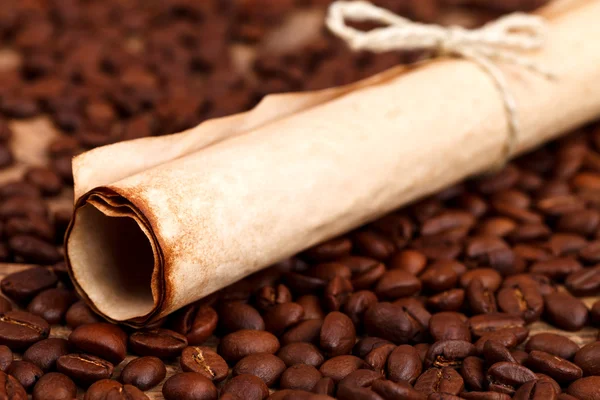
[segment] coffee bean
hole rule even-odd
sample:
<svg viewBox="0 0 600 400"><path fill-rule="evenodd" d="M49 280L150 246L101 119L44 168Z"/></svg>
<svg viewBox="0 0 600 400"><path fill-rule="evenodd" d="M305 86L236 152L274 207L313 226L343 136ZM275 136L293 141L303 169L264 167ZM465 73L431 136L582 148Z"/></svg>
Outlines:
<svg viewBox="0 0 600 400"><path fill-rule="evenodd" d="M286 364L279 358L273 354L263 353L248 355L238 362L233 369L233 376L248 374L256 376L263 380L268 387L273 386L279 379L282 374L286 369Z"/></svg>
<svg viewBox="0 0 600 400"><path fill-rule="evenodd" d="M327 377L323 377L318 381L317 382L313 388L313 393L324 395L332 397L334 393L335 389L335 383L332 378Z"/></svg>
<svg viewBox="0 0 600 400"><path fill-rule="evenodd" d="M480 280L484 287L490 291L495 292L500 286L502 282L502 276L495 270L491 268L478 268L465 272L460 278L460 285L466 289L473 280L476 279Z"/></svg>
<svg viewBox="0 0 600 400"><path fill-rule="evenodd" d="M36 236L46 241L53 241L55 232L48 219L42 216L34 214L32 214L25 217L14 217L7 220L5 226L5 232L6 236L11 237L19 235L31 235Z"/></svg>
<svg viewBox="0 0 600 400"><path fill-rule="evenodd" d="M17 256L28 262L40 264L53 264L61 260L62 256L58 251L55 246L44 241L34 236L28 235L17 235L10 238L8 244L11 251Z"/></svg>
<svg viewBox="0 0 600 400"><path fill-rule="evenodd" d="M180 354L183 349L188 345L186 337L176 332L166 329L153 329L155 330L137 331L130 335L129 340L129 344L132 351L140 356L151 355L161 358L173 358Z"/></svg>
<svg viewBox="0 0 600 400"><path fill-rule="evenodd" d="M361 326L362 322L362 318L365 311L370 307L374 305L378 302L377 296L373 292L365 290L361 290L353 293L350 295L344 306L344 313L350 317L355 326Z"/></svg>
<svg viewBox="0 0 600 400"><path fill-rule="evenodd" d="M58 282L56 275L50 269L39 267L35 267L7 275L0 283L0 288L5 295L17 302L24 302L31 299L44 290L54 287Z"/></svg>
<svg viewBox="0 0 600 400"><path fill-rule="evenodd" d="M508 400L512 398L508 395L503 393L493 392L461 392L459 397L469 400Z"/></svg>
<svg viewBox="0 0 600 400"><path fill-rule="evenodd" d="M278 352L277 355L288 367L298 364L305 364L313 366L317 368L324 362L324 357L314 344L298 342L297 343L291 343L282 347Z"/></svg>
<svg viewBox="0 0 600 400"><path fill-rule="evenodd" d="M360 369L353 372L348 375L339 383L339 387L343 386L364 387L370 387L374 381L384 378L383 377L382 373L371 370L365 369Z"/></svg>
<svg viewBox="0 0 600 400"><path fill-rule="evenodd" d="M269 392L268 388L263 381L254 375L242 374L233 378L224 384L221 389L221 397L224 394L231 394L241 399L256 400L260 400L265 399L269 396Z"/></svg>
<svg viewBox="0 0 600 400"><path fill-rule="evenodd" d="M425 360L425 367L437 367L441 368L446 367L456 367L460 366L465 358L476 354L475 346L469 342L461 340L445 340L436 342L429 348Z"/></svg>
<svg viewBox="0 0 600 400"><path fill-rule="evenodd" d="M596 376L592 376L588 377L582 378L570 384L567 390L568 394L582 400L596 400L600 398L600 377Z"/></svg>
<svg viewBox="0 0 600 400"><path fill-rule="evenodd" d="M353 324L349 317L339 312L334 311L328 314L323 322L320 334L320 346L324 353L332 357L350 353L356 341L356 332Z"/></svg>
<svg viewBox="0 0 600 400"><path fill-rule="evenodd" d="M82 301L78 301L71 305L67 312L65 318L67 326L74 329L81 325L86 324L91 324L95 323L100 322L100 318Z"/></svg>
<svg viewBox="0 0 600 400"><path fill-rule="evenodd" d="M529 270L532 273L544 275L555 280L561 280L570 275L582 269L582 265L574 259L569 257L563 257L545 261L541 261L533 264Z"/></svg>
<svg viewBox="0 0 600 400"><path fill-rule="evenodd" d="M380 260L386 260L395 252L395 246L385 237L376 232L370 231L362 231L355 234L353 239L353 243L360 254Z"/></svg>
<svg viewBox="0 0 600 400"><path fill-rule="evenodd" d="M458 275L449 263L438 261L430 266L421 274L419 278L424 288L434 292L439 292L453 288L458 281Z"/></svg>
<svg viewBox="0 0 600 400"><path fill-rule="evenodd" d="M396 299L400 297L406 297L411 296L417 293L421 290L421 281L413 275L401 269L388 270L381 278L374 289L375 294L380 298L389 299Z"/></svg>
<svg viewBox="0 0 600 400"><path fill-rule="evenodd" d="M416 381L414 387L415 390L428 396L434 393L445 393L454 395L458 395L464 388L464 382L461 376L454 369L447 367L439 369L437 368L431 368L425 371Z"/></svg>
<svg viewBox="0 0 600 400"><path fill-rule="evenodd" d="M58 324L63 320L69 307L76 301L76 297L72 291L60 288L53 288L51 289L47 289L37 295L32 299L27 308L28 311L33 314L41 317L51 324Z"/></svg>
<svg viewBox="0 0 600 400"><path fill-rule="evenodd" d="M529 369L516 363L506 362L501 362L491 365L487 372L487 380L489 384L489 390L496 391L512 395L519 386L527 382L537 379L536 375Z"/></svg>
<svg viewBox="0 0 600 400"><path fill-rule="evenodd" d="M12 305L9 300L1 296L0 297L0 313L2 313L13 310L12 309Z"/></svg>
<svg viewBox="0 0 600 400"><path fill-rule="evenodd" d="M281 376L280 387L284 389L290 389L312 391L317 382L322 378L321 372L312 366L304 364L297 364L286 369Z"/></svg>
<svg viewBox="0 0 600 400"><path fill-rule="evenodd" d="M184 314L178 327L172 328L177 332L185 335L190 345L199 345L205 342L213 333L217 326L218 318L217 312L211 306L203 306L197 307L193 306L184 310L188 311Z"/></svg>
<svg viewBox="0 0 600 400"><path fill-rule="evenodd" d="M421 253L415 250L404 250L394 254L389 262L389 267L392 269L402 269L414 276L418 276L425 269L427 261L426 257Z"/></svg>
<svg viewBox="0 0 600 400"><path fill-rule="evenodd" d="M317 319L324 319L325 314L320 304L320 298L314 295L305 295L297 298L296 303L302 306L304 313L303 320Z"/></svg>
<svg viewBox="0 0 600 400"><path fill-rule="evenodd" d="M426 400L426 395L412 388L410 384L403 382L394 382L382 379L374 382L371 387L373 391L381 396L385 400L401 399L412 400Z"/></svg>
<svg viewBox="0 0 600 400"><path fill-rule="evenodd" d="M20 350L26 348L39 341L48 337L50 328L47 322L41 318L29 313L21 311L9 311L0 315L0 344L8 346L12 350Z"/></svg>
<svg viewBox="0 0 600 400"><path fill-rule="evenodd" d="M416 321L408 316L403 307L393 304L385 302L381 302L372 306L365 312L363 321L367 334L385 339L400 344L409 342L412 339L419 333L420 327Z"/></svg>
<svg viewBox="0 0 600 400"><path fill-rule="evenodd" d="M551 333L541 333L539 334L533 335L527 343L526 348L527 351L537 350L546 352L568 360L573 358L573 356L579 351L579 346L570 339L565 336Z"/></svg>
<svg viewBox="0 0 600 400"><path fill-rule="evenodd" d="M494 340L489 340L484 343L482 353L487 363L490 365L494 364L498 362L511 362L515 363L517 362L512 355L508 349L502 344Z"/></svg>
<svg viewBox="0 0 600 400"><path fill-rule="evenodd" d="M570 331L576 331L581 329L586 323L588 319L588 309L582 301L565 292L556 292L545 296L545 312L548 319L551 323L562 329Z"/></svg>
<svg viewBox="0 0 600 400"><path fill-rule="evenodd" d="M224 333L228 333L244 329L248 329L265 330L265 324L263 319L256 309L250 305L235 301L225 303L221 308L220 313L219 324Z"/></svg>
<svg viewBox="0 0 600 400"><path fill-rule="evenodd" d="M55 372L51 372L42 376L35 385L32 392L32 400L71 400L76 398L77 389L72 380L63 374Z"/></svg>
<svg viewBox="0 0 600 400"><path fill-rule="evenodd" d="M70 353L67 340L59 338L49 338L40 341L34 344L27 349L23 355L23 360L31 362L45 372L55 369L57 359L62 356Z"/></svg>
<svg viewBox="0 0 600 400"><path fill-rule="evenodd" d="M460 373L464 380L464 381L471 390L480 391L484 390L486 382L485 379L484 360L480 358L472 356L469 356L464 359L460 369Z"/></svg>
<svg viewBox="0 0 600 400"><path fill-rule="evenodd" d="M600 342L591 342L584 346L575 353L574 360L575 364L580 367L585 375L600 375Z"/></svg>
<svg viewBox="0 0 600 400"><path fill-rule="evenodd" d="M526 383L519 388L514 395L513 399L518 400L555 400L557 397L557 393L550 383L546 382L538 381L532 381Z"/></svg>
<svg viewBox="0 0 600 400"><path fill-rule="evenodd" d="M532 369L548 375L559 382L568 382L573 381L582 377L582 369L576 365L564 359L542 351L534 350L529 353L529 357L526 363Z"/></svg>
<svg viewBox="0 0 600 400"><path fill-rule="evenodd" d="M24 177L25 181L30 183L38 188L42 194L50 196L58 194L62 188L62 183L59 177L54 172L47 168L41 167L30 167L25 173Z"/></svg>
<svg viewBox="0 0 600 400"><path fill-rule="evenodd" d="M568 275L565 281L565 285L571 294L578 296L590 296L598 293L600 286L600 267L590 268L581 270Z"/></svg>
<svg viewBox="0 0 600 400"><path fill-rule="evenodd" d="M121 400L149 400L149 397L137 388L131 385L123 385L118 382L110 380L102 380L92 384L86 392L84 400L106 400L110 399Z"/></svg>
<svg viewBox="0 0 600 400"><path fill-rule="evenodd" d="M11 350L7 346L1 345L0 346L0 371L5 372L8 367L9 367L13 360L13 354Z"/></svg>
<svg viewBox="0 0 600 400"><path fill-rule="evenodd" d="M321 262L335 260L349 254L352 248L352 243L350 239L342 237L338 238L335 238L324 242L309 249L304 252L305 256L312 260Z"/></svg>
<svg viewBox="0 0 600 400"><path fill-rule="evenodd" d="M339 400L354 400L352 399L361 400L382 400L382 398L374 392L368 389L359 387L358 386L340 385L338 388L336 395Z"/></svg>
<svg viewBox="0 0 600 400"><path fill-rule="evenodd" d="M544 306L544 302L534 282L527 284L517 284L512 287L504 287L498 292L497 297L498 307L503 311L509 314L520 316L527 322L532 322L536 320L541 316Z"/></svg>
<svg viewBox="0 0 600 400"><path fill-rule="evenodd" d="M319 371L323 376L332 378L336 383L340 381L355 370L367 367L366 363L364 361L357 357L349 355L342 355L340 356L332 357L324 362L319 369Z"/></svg>
<svg viewBox="0 0 600 400"><path fill-rule="evenodd" d="M384 372L387 364L388 358L391 353L396 347L395 345L391 344L385 344L381 346L376 348L375 348L364 357L364 361L375 371Z"/></svg>
<svg viewBox="0 0 600 400"><path fill-rule="evenodd" d="M391 352L387 360L387 376L389 380L396 382L404 381L413 384L421 373L422 371L422 364L417 350L413 347L409 345L400 345Z"/></svg>
<svg viewBox="0 0 600 400"><path fill-rule="evenodd" d="M25 390L22 386L17 379L3 372L0 372L0 396L8 400L27 400L28 398L27 394Z"/></svg>
<svg viewBox="0 0 600 400"><path fill-rule="evenodd" d="M440 312L442 313L437 313L432 316L429 322L429 331L432 337L435 341L450 340L458 340L471 341L471 335L468 324L463 315L451 312Z"/></svg>
<svg viewBox="0 0 600 400"><path fill-rule="evenodd" d="M557 396L557 399L560 400L577 400L577 398L566 393L562 393Z"/></svg>
<svg viewBox="0 0 600 400"><path fill-rule="evenodd" d="M470 328L473 335L480 337L486 334L502 329L523 327L525 324L524 320L520 317L502 313L493 313L489 314L486 314L474 316L469 319Z"/></svg>
<svg viewBox="0 0 600 400"><path fill-rule="evenodd" d="M257 307L261 310L267 310L276 305L286 303L292 301L292 295L289 289L283 284L280 284L276 286L264 286L260 289L256 299Z"/></svg>
<svg viewBox="0 0 600 400"><path fill-rule="evenodd" d="M384 339L379 338L370 336L366 336L358 341L355 345L353 349L352 353L360 358L365 358L371 351L380 347L386 346L392 344L392 343Z"/></svg>
<svg viewBox="0 0 600 400"><path fill-rule="evenodd" d="M183 350L180 360L180 364L183 371L190 372L196 372L201 374L208 378L217 382L224 380L227 377L229 368L226 362L222 357L209 347L198 346L196 347L188 347Z"/></svg>
<svg viewBox="0 0 600 400"><path fill-rule="evenodd" d="M461 289L451 289L446 291L442 292L430 297L427 301L428 308L440 311L455 311L459 310L462 306L464 302L465 296L465 290Z"/></svg>
<svg viewBox="0 0 600 400"><path fill-rule="evenodd" d="M232 362L236 362L248 355L258 353L267 353L274 354L279 350L280 346L278 339L272 334L265 331L245 330L242 330L229 334L222 338L219 344L218 352L226 360Z"/></svg>
<svg viewBox="0 0 600 400"><path fill-rule="evenodd" d="M44 373L41 369L34 364L29 362L20 360L17 360L12 362L8 368L7 367L6 373L16 378L27 392L31 391L39 379Z"/></svg>
<svg viewBox="0 0 600 400"><path fill-rule="evenodd" d="M282 333L287 328L301 321L304 314L303 308L299 304L292 302L289 302L277 305L268 310L264 316L266 329L271 332L277 335Z"/></svg>
<svg viewBox="0 0 600 400"><path fill-rule="evenodd" d="M115 364L119 363L125 358L127 350L127 336L124 331L115 325L106 323L94 323L79 326L72 331L69 337L69 342L76 350L101 357Z"/></svg>
<svg viewBox="0 0 600 400"><path fill-rule="evenodd" d="M109 362L93 355L81 354L68 354L58 358L56 364L58 371L70 377L81 386L88 386L94 382L111 377L113 370L113 365Z"/></svg>
<svg viewBox="0 0 600 400"><path fill-rule="evenodd" d="M128 363L123 369L120 376L120 380L123 384L135 386L141 390L146 391L158 385L166 376L166 368L163 362L159 358L150 356L137 358Z"/></svg>

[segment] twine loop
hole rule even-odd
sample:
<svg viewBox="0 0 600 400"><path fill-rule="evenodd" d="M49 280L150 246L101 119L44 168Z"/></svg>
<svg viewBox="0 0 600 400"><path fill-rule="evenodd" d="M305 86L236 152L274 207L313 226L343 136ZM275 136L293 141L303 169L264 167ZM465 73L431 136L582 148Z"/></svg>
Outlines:
<svg viewBox="0 0 600 400"><path fill-rule="evenodd" d="M520 53L542 49L546 35L546 25L541 17L523 13L515 13L502 17L479 28L470 30L459 26L442 27L438 25L415 22L364 1L336 1L329 8L326 24L331 32L342 39L355 51L387 52L397 50L433 50L434 56L450 56L464 58L473 62L489 74L502 97L505 111L507 115L509 133L506 140L500 165L501 168L513 154L518 141L519 127L516 104L507 84L502 71L497 65L498 62L513 64L550 79L555 78L553 74ZM363 32L348 25L346 21L361 22L373 22L384 26Z"/></svg>

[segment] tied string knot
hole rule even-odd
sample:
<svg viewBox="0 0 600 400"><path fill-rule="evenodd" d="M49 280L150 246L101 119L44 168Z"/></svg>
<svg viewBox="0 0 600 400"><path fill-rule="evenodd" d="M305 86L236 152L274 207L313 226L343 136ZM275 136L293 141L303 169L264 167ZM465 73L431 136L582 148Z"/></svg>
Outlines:
<svg viewBox="0 0 600 400"><path fill-rule="evenodd" d="M546 27L543 19L537 16L521 13L515 13L502 17L479 28L470 30L457 26L446 27L415 22L363 1L337 1L330 6L326 22L328 29L334 34L342 39L355 51L387 52L397 50L432 50L435 56L448 56L464 58L475 63L491 77L502 97L505 111L507 116L509 133L497 168L501 168L512 155L518 142L519 124L516 104L507 84L502 71L496 64L500 62L512 64L553 80L554 75L520 53L537 50L543 46L546 34ZM348 25L346 21L361 22L373 22L384 26L367 31L362 31Z"/></svg>

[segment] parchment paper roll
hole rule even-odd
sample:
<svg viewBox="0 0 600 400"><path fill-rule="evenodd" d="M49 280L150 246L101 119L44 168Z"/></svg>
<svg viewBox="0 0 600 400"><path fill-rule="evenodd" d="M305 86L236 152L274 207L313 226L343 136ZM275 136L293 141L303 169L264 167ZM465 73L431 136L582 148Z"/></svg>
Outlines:
<svg viewBox="0 0 600 400"><path fill-rule="evenodd" d="M489 168L500 159L507 135L507 119L500 96L490 77L472 62L451 59L426 63L410 69L397 68L354 85L322 92L271 96L250 112L207 122L181 134L123 142L93 150L74 159L76 211L67 235L67 260L76 288L96 310L109 319L135 325L146 324L266 266L384 214L404 204ZM600 116L600 0L569 0L556 3L542 12L549 19L550 35L545 49L531 58L558 74L558 80L551 81L514 67L502 67L516 100L521 127L517 150L518 154Z"/></svg>

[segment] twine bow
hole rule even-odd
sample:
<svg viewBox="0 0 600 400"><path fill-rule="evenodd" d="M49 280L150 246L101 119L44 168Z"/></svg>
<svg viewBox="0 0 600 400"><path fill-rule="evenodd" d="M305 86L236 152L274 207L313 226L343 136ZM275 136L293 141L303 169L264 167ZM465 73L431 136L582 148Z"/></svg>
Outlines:
<svg viewBox="0 0 600 400"><path fill-rule="evenodd" d="M509 133L504 148L500 167L511 157L518 141L519 125L515 100L510 92L502 71L495 63L502 62L513 64L548 78L553 78L553 74L519 53L540 49L543 45L546 34L546 27L543 19L537 16L521 13L514 13L500 18L477 29L470 30L457 26L445 27L414 22L364 1L337 1L330 6L326 22L328 29L346 42L354 51L365 50L376 52L384 52L396 50L434 50L437 56L452 56L464 58L475 63L491 76L503 99L504 107L508 120ZM346 21L379 23L385 26L368 31L362 31L347 25Z"/></svg>

